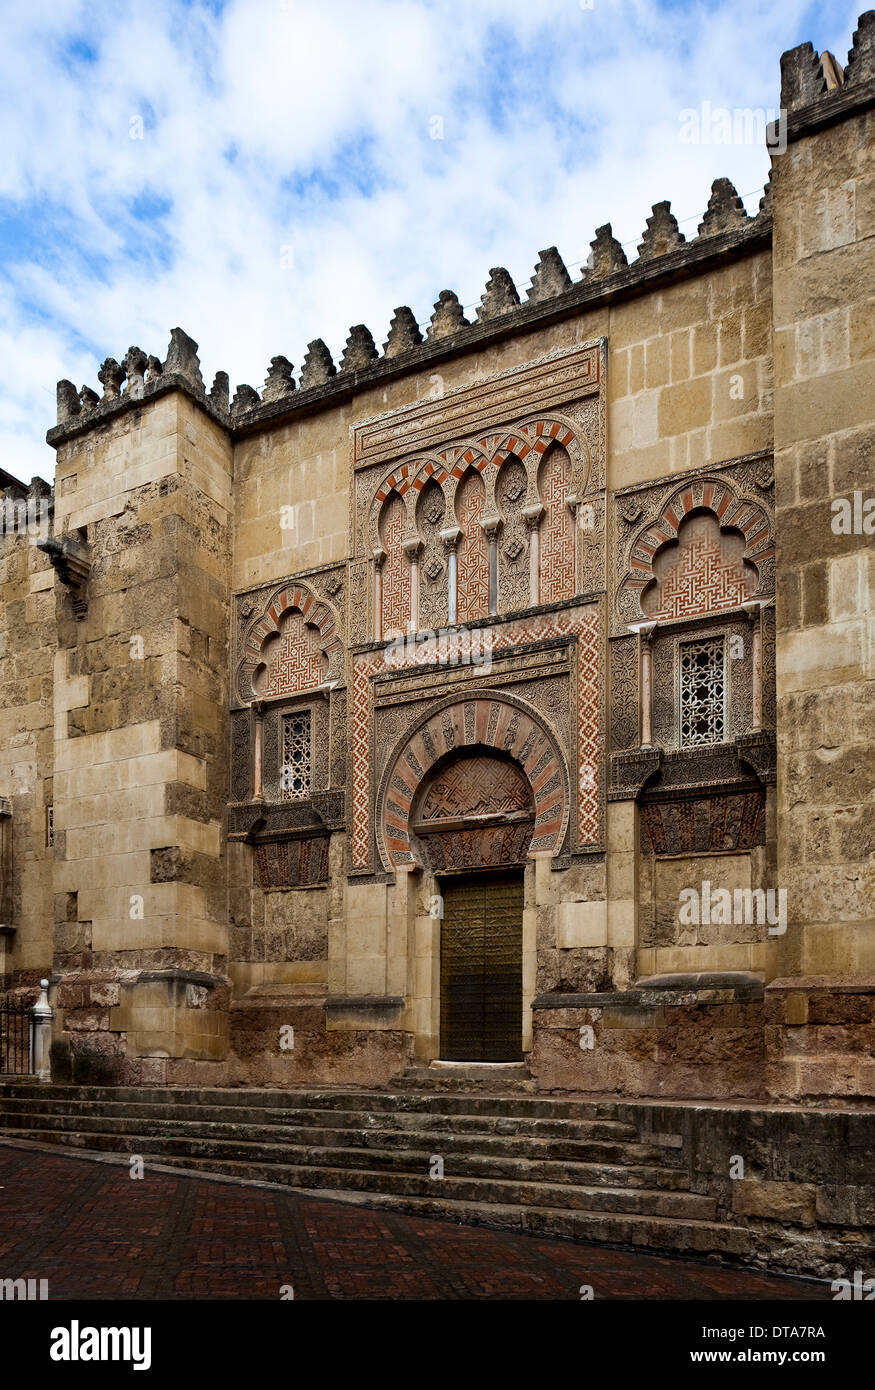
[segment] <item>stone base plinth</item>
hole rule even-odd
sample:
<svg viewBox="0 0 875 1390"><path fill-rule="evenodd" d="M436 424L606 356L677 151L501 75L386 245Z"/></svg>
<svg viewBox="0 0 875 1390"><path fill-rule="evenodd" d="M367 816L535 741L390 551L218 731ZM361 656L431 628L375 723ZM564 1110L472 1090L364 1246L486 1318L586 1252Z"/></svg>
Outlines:
<svg viewBox="0 0 875 1390"><path fill-rule="evenodd" d="M765 1045L768 1094L776 1099L803 1100L838 1098L875 1098L875 976L846 979L810 976L775 979L765 990Z"/></svg>
<svg viewBox="0 0 875 1390"><path fill-rule="evenodd" d="M412 1060L412 1036L399 1027L404 1010L403 999L370 997L331 999L319 985L289 985L259 986L231 1006L232 1055L229 1061L229 1081L241 1085L297 1086L302 1084L383 1085L402 1073Z"/></svg>
<svg viewBox="0 0 875 1390"><path fill-rule="evenodd" d="M201 972L173 969L165 971L107 970L70 973L54 981L49 995L56 1014L51 1056L53 1080L78 1084L134 1085L164 1083L172 1064L180 1060L222 1062L228 1051L228 985L223 979Z"/></svg>
<svg viewBox="0 0 875 1390"><path fill-rule="evenodd" d="M585 995L541 995L533 1004L533 1044L529 1067L542 1088L636 1096L718 1099L737 1097L756 1099L764 1094L763 1066L764 1062L762 983L745 981L716 988L685 986L637 988L622 992Z"/></svg>

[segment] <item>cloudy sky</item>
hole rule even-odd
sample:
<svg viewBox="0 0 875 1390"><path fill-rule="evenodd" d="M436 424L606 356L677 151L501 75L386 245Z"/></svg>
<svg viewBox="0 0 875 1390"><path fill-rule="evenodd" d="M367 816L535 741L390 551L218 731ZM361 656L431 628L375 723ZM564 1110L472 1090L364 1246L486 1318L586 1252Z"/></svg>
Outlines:
<svg viewBox="0 0 875 1390"><path fill-rule="evenodd" d="M260 389L271 356L285 353L299 371L308 340L322 336L338 360L351 324L365 322L381 347L395 306L407 303L424 324L440 289L454 288L465 305L477 304L492 265L506 265L523 294L541 249L556 244L576 279L596 226L610 220L631 261L653 203L668 198L686 236L694 236L714 178L727 175L754 212L769 168L760 143L724 142L709 110L761 109L770 120L779 104L779 55L806 39L845 62L861 1L733 0L158 0L112 6L66 0L0 0L4 38L0 56L0 465L20 478L51 475L54 457L43 436L55 420L55 381L62 376L98 388L96 369L107 354L120 360L131 343L164 358L170 328L179 325L196 339L207 384L217 368Z"/></svg>

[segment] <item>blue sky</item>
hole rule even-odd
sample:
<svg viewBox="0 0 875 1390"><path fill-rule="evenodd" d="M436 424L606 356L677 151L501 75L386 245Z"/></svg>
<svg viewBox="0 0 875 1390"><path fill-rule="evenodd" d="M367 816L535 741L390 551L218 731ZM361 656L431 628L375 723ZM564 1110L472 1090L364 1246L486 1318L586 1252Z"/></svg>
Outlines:
<svg viewBox="0 0 875 1390"><path fill-rule="evenodd" d="M96 387L98 363L135 345L164 358L170 328L179 324L198 341L205 378L220 370L260 388L271 356L283 353L300 369L307 342L322 336L338 360L351 324L365 322L381 346L395 307L407 303L424 323L441 288L454 288L465 305L477 305L492 266L505 265L523 294L541 249L556 244L576 279L597 225L610 221L632 260L652 204L668 197L686 235L694 236L714 177L729 176L754 212L769 166L760 144L682 142L682 111L778 108L780 52L808 39L844 63L861 3L701 3L640 0L373 0L156 0L112 10L73 0L2 0L4 34L0 76L0 465L19 477L50 476L54 459L43 438L55 419L55 381L62 376Z"/></svg>

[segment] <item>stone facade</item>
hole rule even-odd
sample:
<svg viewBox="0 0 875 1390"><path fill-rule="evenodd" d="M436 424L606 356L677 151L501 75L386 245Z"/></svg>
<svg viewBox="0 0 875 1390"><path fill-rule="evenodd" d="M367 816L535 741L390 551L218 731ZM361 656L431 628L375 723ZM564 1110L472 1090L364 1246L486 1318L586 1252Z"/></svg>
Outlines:
<svg viewBox="0 0 875 1390"><path fill-rule="evenodd" d="M872 525L835 532L834 499L871 518L873 362L871 323L873 15L863 16L844 72L803 46L781 60L788 135L757 215L748 218L728 180L717 179L697 237L685 242L666 202L655 206L633 263L603 226L581 279L573 283L554 248L542 252L526 297L495 267L472 323L451 291L441 291L424 337L407 308L396 309L382 356L364 325L353 327L337 368L322 341L311 342L297 386L287 357L273 356L261 394L220 374L207 392L192 339L175 328L164 363L135 348L100 369L103 396L59 382L55 474L47 539L7 534L3 556L0 830L4 837L1 960L6 991L27 995L46 973L56 1014L52 1072L57 1080L216 1084L385 1083L445 1051L446 1010L488 1008L491 990L521 1002L498 1043L545 1088L657 1097L857 1099L875 1096L875 879L872 866ZM459 883L479 884L483 931L460 986L441 968L442 915Z"/></svg>

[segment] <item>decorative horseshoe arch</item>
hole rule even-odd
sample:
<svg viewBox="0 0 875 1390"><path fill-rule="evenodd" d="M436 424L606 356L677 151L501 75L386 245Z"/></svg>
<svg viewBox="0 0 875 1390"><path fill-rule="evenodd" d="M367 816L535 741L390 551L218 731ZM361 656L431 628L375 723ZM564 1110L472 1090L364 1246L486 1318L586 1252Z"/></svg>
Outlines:
<svg viewBox="0 0 875 1390"><path fill-rule="evenodd" d="M336 614L327 601L318 596L305 582L299 580L291 584L281 586L268 599L260 615L253 620L246 632L243 643L243 656L237 668L236 687L238 696L244 704L258 698L253 683L254 676L263 659L262 655L265 643L270 638L279 635L283 620L288 613L299 612L305 624L318 632L319 648L328 662L327 681L340 679L342 675L342 646Z"/></svg>
<svg viewBox="0 0 875 1390"><path fill-rule="evenodd" d="M372 499L368 531L372 552L381 552L379 521L383 505L393 490L406 501L411 534L415 529L415 499L431 477L445 490L450 515L457 485L466 471L473 467L482 474L491 466L495 473L510 456L536 467L529 489L533 497L537 491L537 466L545 452L555 443L567 449L571 463L571 490L576 495L582 497L592 468L591 452L586 439L577 426L563 416L554 413L549 416L534 418L510 431L491 433L471 442L452 445L438 453L418 456L393 466L382 479Z"/></svg>
<svg viewBox="0 0 875 1390"><path fill-rule="evenodd" d="M736 530L744 537L743 561L755 567L759 575L755 595L770 591L773 585L775 545L771 520L765 507L757 502L739 498L728 482L714 479L700 479L695 482L681 486L668 498L656 519L644 524L630 543L628 567L622 577L619 590L621 610L626 621L639 620L645 616L641 603L644 592L655 580L654 561L666 545L677 542L680 526L693 511L703 511L713 514L721 531Z"/></svg>
<svg viewBox="0 0 875 1390"><path fill-rule="evenodd" d="M535 811L534 833L528 853L556 853L562 845L568 825L570 803L568 773L557 740L541 718L519 700L486 692L473 692L464 699L454 698L432 713L404 739L387 766L378 795L377 836L380 855L386 870L419 864L411 843L410 814L418 788L435 764L453 750L480 748L499 751L511 757L521 767L532 789Z"/></svg>

